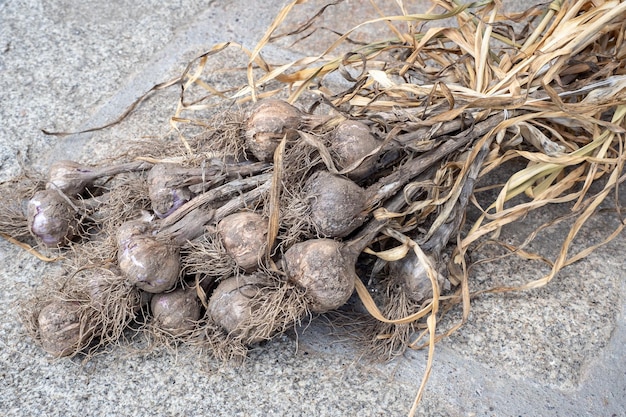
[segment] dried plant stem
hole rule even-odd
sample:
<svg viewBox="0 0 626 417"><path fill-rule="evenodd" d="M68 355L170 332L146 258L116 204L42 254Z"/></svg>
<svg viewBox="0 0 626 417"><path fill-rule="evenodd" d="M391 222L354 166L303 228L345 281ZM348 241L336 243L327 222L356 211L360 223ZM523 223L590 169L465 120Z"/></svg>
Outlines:
<svg viewBox="0 0 626 417"><path fill-rule="evenodd" d="M474 140L483 136L504 120L504 115L497 114L484 121L476 124L474 127L464 131L441 143L437 148L411 160L410 160L387 176L382 178L368 189L368 196L365 206L370 208L374 207L391 196L396 194L401 188L418 175L425 171L433 165L447 156L469 144Z"/></svg>
<svg viewBox="0 0 626 417"><path fill-rule="evenodd" d="M193 210L199 207L221 200L234 194L238 194L247 190L255 188L271 179L271 173L268 173L242 179L238 179L208 191L194 198L179 208L173 213L164 219L160 225L161 228L165 228L179 220Z"/></svg>

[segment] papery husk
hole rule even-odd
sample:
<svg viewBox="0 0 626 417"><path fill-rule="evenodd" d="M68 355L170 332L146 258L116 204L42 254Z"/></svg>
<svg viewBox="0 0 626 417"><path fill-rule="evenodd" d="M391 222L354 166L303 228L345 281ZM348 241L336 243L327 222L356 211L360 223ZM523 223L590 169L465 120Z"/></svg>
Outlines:
<svg viewBox="0 0 626 417"><path fill-rule="evenodd" d="M118 247L118 264L123 274L131 284L142 290L152 293L159 293L173 289L180 277L180 248L169 241L146 235L132 236L127 242Z"/></svg>
<svg viewBox="0 0 626 417"><path fill-rule="evenodd" d="M218 223L217 229L221 240L227 252L235 261L239 267L249 272L255 270L261 263L266 250L268 228L268 224L267 220L257 213L248 211L244 211L228 215Z"/></svg>
<svg viewBox="0 0 626 417"><path fill-rule="evenodd" d="M29 200L27 206L27 214L28 228L30 232L35 238L46 246L51 247L60 247L69 245L75 237L80 235L81 214L75 204L66 196L59 191L51 189L47 189L36 192Z"/></svg>
<svg viewBox="0 0 626 417"><path fill-rule="evenodd" d="M353 120L347 120L340 123L330 135L330 149L333 154L333 158L339 170L347 170L346 175L347 177L356 181L365 179L376 172L376 155L370 155L372 152L377 150L382 144L371 132L368 126L362 122ZM351 165L357 164L354 168Z"/></svg>
<svg viewBox="0 0 626 417"><path fill-rule="evenodd" d="M354 290L356 256L348 247L337 241L330 239L324 238L307 240L294 245L285 252L283 266L288 280L298 287L303 289L308 298L308 306L311 311L317 313L324 313L338 308L345 304Z"/></svg>
<svg viewBox="0 0 626 417"><path fill-rule="evenodd" d="M268 340L290 328L295 328L308 313L310 301L302 290L284 280L278 279L265 272L256 272L250 275L241 275L229 278L220 283L212 295L207 311L214 321L221 324L230 339L234 340L236 344L247 346Z"/></svg>
<svg viewBox="0 0 626 417"><path fill-rule="evenodd" d="M179 287L169 292L151 295L150 304L150 311L147 323L142 329L149 340L149 345L154 348L165 346L174 349L183 344L193 344L198 336L197 330L202 314L202 305L196 287Z"/></svg>

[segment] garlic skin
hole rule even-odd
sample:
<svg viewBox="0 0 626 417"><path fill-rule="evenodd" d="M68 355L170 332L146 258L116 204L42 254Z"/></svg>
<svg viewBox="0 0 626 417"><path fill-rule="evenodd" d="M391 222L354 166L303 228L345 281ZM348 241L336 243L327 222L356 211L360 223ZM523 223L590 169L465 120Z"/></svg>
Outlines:
<svg viewBox="0 0 626 417"><path fill-rule="evenodd" d="M268 279L263 274L257 273L249 275L243 275L232 277L222 280L213 292L208 303L207 313L215 323L222 327L229 335L236 337L241 337L251 344L259 342L264 339L260 337L250 339L249 333L255 329L243 328L242 324L249 320L250 316L254 314L252 300L267 283Z"/></svg>
<svg viewBox="0 0 626 417"><path fill-rule="evenodd" d="M153 166L148 175L148 191L152 206L153 212L160 218L164 218L168 216L181 206L187 202L193 197L193 193L189 190L189 185L194 184L194 181L188 181L189 177L194 174L201 174L201 172L192 172L188 174L189 169L185 169L175 164L160 163Z"/></svg>
<svg viewBox="0 0 626 417"><path fill-rule="evenodd" d="M118 229L116 237L117 239L117 247L123 249L130 243L132 238L144 235L151 235L154 228L153 220L152 216L144 212L141 218L124 222Z"/></svg>
<svg viewBox="0 0 626 417"><path fill-rule="evenodd" d="M417 304L432 297L433 293L432 285L426 269L417 257L414 252L410 251L405 257L397 261L390 262L389 267L389 275L399 284L406 295ZM436 272L438 284L439 288L444 289L450 284L439 272ZM426 255L432 265L437 265L437 263L432 255Z"/></svg>
<svg viewBox="0 0 626 417"><path fill-rule="evenodd" d="M331 136L331 142L330 149L334 154L339 169L343 170L350 166L373 151L383 143L371 133L369 127L360 121L349 120L345 120L336 127ZM349 178L356 181L367 178L376 168L376 157L371 157L362 161L360 165L345 174Z"/></svg>
<svg viewBox="0 0 626 417"><path fill-rule="evenodd" d="M80 194L93 182L95 173L93 169L70 160L62 160L54 163L50 166L49 173L49 178L45 188L50 189L56 189L62 191L65 195L74 196Z"/></svg>
<svg viewBox="0 0 626 417"><path fill-rule="evenodd" d="M78 234L78 222L74 208L69 203L57 190L48 189L40 191L34 194L27 204L27 213L28 227L31 234L42 242L47 246L52 247L60 246L68 243L74 236Z"/></svg>
<svg viewBox="0 0 626 417"><path fill-rule="evenodd" d="M283 260L286 273L289 281L304 289L309 302L308 306L311 312L318 313L324 313L338 308L346 303L354 291L356 274L354 265L355 255L345 250L340 242L330 239L312 239L292 245L286 252Z"/></svg>
<svg viewBox="0 0 626 417"><path fill-rule="evenodd" d="M297 108L282 100L276 99L265 99L256 104L246 123L245 130L245 141L247 149L261 162L272 162L274 153L278 145L286 134L289 139L294 138L298 135L296 130L302 122L302 112Z"/></svg>
<svg viewBox="0 0 626 417"><path fill-rule="evenodd" d="M196 292L195 288L179 288L173 291L161 294L155 294L152 298L150 304L153 317L153 323L157 328L166 332L173 336L179 336L192 330L195 326L195 322L199 320L201 315L201 304Z"/></svg>
<svg viewBox="0 0 626 417"><path fill-rule="evenodd" d="M81 333L81 327L80 306L78 302L62 301L53 301L40 311L37 320L37 324L40 342L44 350L55 358L72 355L77 352L88 338L87 335Z"/></svg>
<svg viewBox="0 0 626 417"><path fill-rule="evenodd" d="M259 214L252 212L240 212L228 216L221 220L218 225L218 233L226 250L233 258L239 267L249 272L257 268L263 257L267 241L268 221Z"/></svg>
<svg viewBox="0 0 626 417"><path fill-rule="evenodd" d="M180 258L179 249L174 246L150 236L140 235L123 240L118 238L118 242L123 241L118 248L118 263L121 270L131 284L144 291L151 293L159 293L169 290L174 287L178 279L180 271Z"/></svg>
<svg viewBox="0 0 626 417"><path fill-rule="evenodd" d="M342 176L332 174L326 171L318 171L310 177L305 184L309 202L311 220L320 234L326 237L345 237L362 225L366 218L363 214L365 199L365 191L354 182Z"/></svg>
<svg viewBox="0 0 626 417"><path fill-rule="evenodd" d="M182 189L161 189L152 191L149 196L152 202L152 207L153 211L157 217L162 218L167 217L187 202L192 199L193 195L189 189L180 188Z"/></svg>

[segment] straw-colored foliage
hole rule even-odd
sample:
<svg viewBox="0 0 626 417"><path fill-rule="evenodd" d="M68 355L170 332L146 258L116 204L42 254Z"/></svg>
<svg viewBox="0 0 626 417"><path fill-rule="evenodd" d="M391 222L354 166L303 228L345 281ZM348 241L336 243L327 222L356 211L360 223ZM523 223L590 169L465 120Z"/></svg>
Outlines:
<svg viewBox="0 0 626 417"><path fill-rule="evenodd" d="M378 247L390 248L394 239L402 245L375 255L387 261L396 260L412 249L428 267L435 296L418 311L402 317L384 317L358 279L357 292L372 315L382 322L403 324L426 318L426 330L410 347L429 347L429 373L434 343L457 329L463 322L443 332L435 332L439 305L462 304L464 322L468 317L472 292L466 254L485 236L496 240L501 228L524 218L529 212L548 205L570 203L574 221L555 259L549 260L515 246L503 244L510 252L527 259L541 259L550 264L550 272L519 287L493 288L491 292L531 289L545 285L564 267L579 260L621 232L624 222L602 242L572 255L569 250L579 230L611 193L616 193L623 176L626 105L625 35L626 3L617 1L559 0L519 13L507 13L499 0L469 3L442 0L433 2L426 11L414 11L399 0L396 16L381 14L329 40L325 48L292 62L268 63L262 56L277 40L290 39L294 44L312 34L313 20L294 30L289 14L304 1L293 1L281 11L252 52L233 44L217 46L214 51L237 46L248 55L247 85L232 96L228 92L218 93L243 103L280 93L294 104L313 98L331 107L331 114L371 122L386 141L381 149L393 142L430 165L423 176L404 183L397 191L407 197L403 208L393 211L374 203L371 209L376 219L393 221L377 238ZM448 277L456 289L452 294L439 298L434 266L428 264L420 247L439 251L450 242L453 248ZM496 169L508 167L513 160L525 161L526 167L511 174L504 183L482 188L480 182ZM359 30L387 25L390 37L365 44L351 41L351 36ZM205 56L185 76L184 88L217 92L202 81ZM185 107L182 100L173 123L179 129L178 121L202 107L200 101ZM483 213L471 224L465 225L465 210L471 203ZM480 192L498 187L497 199L485 202ZM456 141L463 144L445 151L441 150ZM427 159L439 149L441 157ZM327 10L321 7L317 18Z"/></svg>

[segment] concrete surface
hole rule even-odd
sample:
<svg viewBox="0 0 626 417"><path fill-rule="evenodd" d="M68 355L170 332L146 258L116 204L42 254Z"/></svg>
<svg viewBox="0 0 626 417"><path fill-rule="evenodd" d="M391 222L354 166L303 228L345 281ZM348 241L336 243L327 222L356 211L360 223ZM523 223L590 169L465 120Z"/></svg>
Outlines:
<svg viewBox="0 0 626 417"><path fill-rule="evenodd" d="M153 85L177 75L190 59L218 42L234 40L252 48L282 4L276 1L262 7L247 1L121 1L113 2L62 0L53 2L0 0L0 182L18 173L20 161L43 170L52 160L69 157L91 162L139 139L168 135L167 118L174 112L177 89L157 93L120 125L103 131L60 138L42 135L41 129L71 131L97 126L114 119L131 103ZM167 416L171 415L264 416L386 416L407 415L421 379L426 360L425 351L412 352L388 365L375 365L360 359L358 347L334 335L321 319L295 337L289 334L255 349L242 367L223 366L184 348L176 355L164 351L143 357L118 346L84 366L69 360L52 361L26 336L14 306L20 296L43 280L55 267L41 263L2 239L0 244L0 416ZM434 367L418 415L431 416L626 416L626 307L626 267L622 259L626 238L623 234L606 247L560 273L547 287L531 292L484 296L473 301L470 321L452 337L437 345ZM509 259L473 270L473 289L525 282L546 273L540 265ZM340 29L374 14L368 1L347 1L326 17L320 25ZM607 212L595 217L576 242L598 242L616 222L615 215ZM518 242L549 213L538 213L505 232L504 238ZM532 249L548 254L567 229L559 227L538 237ZM295 56L317 42L312 39L291 49L274 48L267 53L272 57ZM294 9L301 22L320 2ZM448 328L459 319L457 311L443 318L440 328ZM365 37L378 35L370 32L357 35ZM321 28L317 35L331 36ZM220 69L220 57L212 65Z"/></svg>

